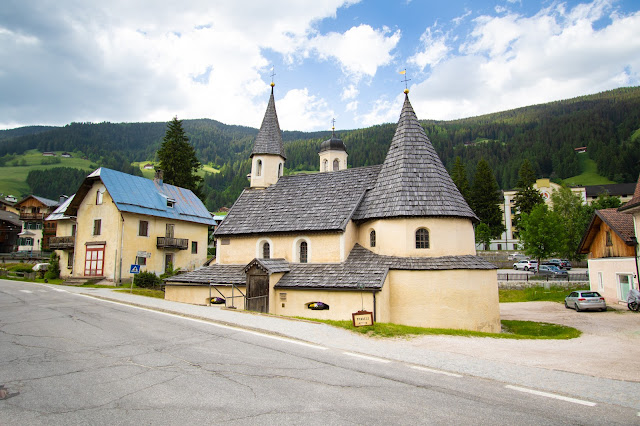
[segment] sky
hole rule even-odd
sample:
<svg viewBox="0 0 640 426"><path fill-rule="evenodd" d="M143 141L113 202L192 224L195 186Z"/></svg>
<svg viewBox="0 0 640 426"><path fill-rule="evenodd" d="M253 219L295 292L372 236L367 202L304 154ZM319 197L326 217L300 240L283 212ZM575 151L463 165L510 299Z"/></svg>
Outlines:
<svg viewBox="0 0 640 426"><path fill-rule="evenodd" d="M315 0L311 1L291 0L113 0L100 2L81 0L4 0L0 13L0 130L30 125L63 125L73 122L169 122L175 115L180 119L210 118L228 124L260 127L273 81L277 112L282 130L330 130L334 118L336 130L358 128L398 121L406 83L417 118L450 120L596 93L620 87L640 85L640 1L634 0L553 1L505 0Z"/></svg>

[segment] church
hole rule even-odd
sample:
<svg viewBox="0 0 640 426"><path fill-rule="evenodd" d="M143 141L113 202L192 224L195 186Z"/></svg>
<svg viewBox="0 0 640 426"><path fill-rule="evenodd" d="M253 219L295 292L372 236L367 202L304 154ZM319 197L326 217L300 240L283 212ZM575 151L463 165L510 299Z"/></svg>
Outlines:
<svg viewBox="0 0 640 426"><path fill-rule="evenodd" d="M229 307L286 316L340 320L351 320L353 313L362 310L373 312L374 321L423 327L462 329L487 332L501 332L496 267L476 255L473 225L478 219L456 187L419 122L410 102L407 89L399 121L383 165L348 168L346 146L335 134L320 145L318 173L282 176L286 158L276 110L272 84L268 106L251 154L250 187L244 190L214 233L217 253L215 264L166 279L165 299L194 304L208 304L212 299Z"/></svg>

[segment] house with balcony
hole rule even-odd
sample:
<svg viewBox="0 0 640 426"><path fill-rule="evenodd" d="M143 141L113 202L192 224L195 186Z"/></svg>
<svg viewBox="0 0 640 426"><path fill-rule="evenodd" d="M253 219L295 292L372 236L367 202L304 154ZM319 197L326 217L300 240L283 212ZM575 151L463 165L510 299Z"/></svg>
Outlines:
<svg viewBox="0 0 640 426"><path fill-rule="evenodd" d="M161 274L170 268L192 271L206 262L209 227L215 224L214 219L194 193L187 189L163 183L161 171L157 171L155 180L151 180L104 168L99 168L87 176L65 210L62 216L75 219L75 229L71 223L64 235L58 234L55 243L56 249L70 252L70 245L74 245L70 276L75 278L95 277L118 283L131 280L134 275L130 273L131 265L140 265L140 270Z"/></svg>
<svg viewBox="0 0 640 426"><path fill-rule="evenodd" d="M50 224L45 228L44 219L50 214L59 206L61 202L34 195L30 195L15 204L15 208L19 210L19 218L22 223L22 231L18 235L18 251L45 251L49 250L49 238L56 235L55 223Z"/></svg>
<svg viewBox="0 0 640 426"><path fill-rule="evenodd" d="M75 246L76 218L66 214L67 209L75 195L68 198L51 214L45 218L45 228L48 225L56 230L55 236L49 238L49 248L56 251L59 258L60 274L62 278L67 278L72 276L73 270ZM54 223L54 226L49 225Z"/></svg>

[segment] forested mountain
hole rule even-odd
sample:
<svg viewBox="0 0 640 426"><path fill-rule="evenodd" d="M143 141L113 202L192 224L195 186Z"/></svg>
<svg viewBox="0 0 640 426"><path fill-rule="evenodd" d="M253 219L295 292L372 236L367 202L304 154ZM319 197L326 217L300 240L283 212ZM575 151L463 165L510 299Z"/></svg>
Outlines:
<svg viewBox="0 0 640 426"><path fill-rule="evenodd" d="M475 173L475 168L481 157L488 161L502 189L512 188L516 185L518 171L524 159L529 159L538 177L562 179L581 173L574 148L586 146L590 158L596 161L599 174L617 182L634 182L640 171L640 87L618 89L598 94L453 121L422 120L422 125L446 167L451 170L456 156L461 156L470 179ZM70 151L81 152L97 164L125 171L126 162L153 160L166 130L166 123L74 123L36 133L32 128L20 135L21 128L3 132L19 132L10 137L0 133L0 156L35 149L42 151ZM205 176L203 191L208 209L214 209L231 204L247 184L246 175L250 170L249 155L258 129L226 125L210 119L183 120L184 128L202 164L211 163L221 169L221 173ZM384 159L396 126L393 122L362 129L337 132L347 146L350 167L380 164ZM330 137L330 132L314 132L284 131L287 172L318 169L318 151L320 143Z"/></svg>

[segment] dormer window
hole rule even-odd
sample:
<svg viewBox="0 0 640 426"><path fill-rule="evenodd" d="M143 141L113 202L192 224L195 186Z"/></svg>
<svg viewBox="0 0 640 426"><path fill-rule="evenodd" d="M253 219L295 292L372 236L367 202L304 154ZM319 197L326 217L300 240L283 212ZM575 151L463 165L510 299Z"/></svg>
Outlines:
<svg viewBox="0 0 640 426"><path fill-rule="evenodd" d="M167 207L172 208L173 208L175 204L175 200L170 198L167 198Z"/></svg>

